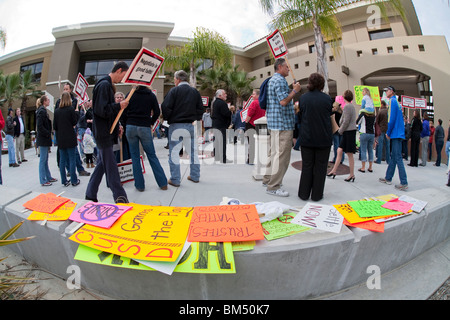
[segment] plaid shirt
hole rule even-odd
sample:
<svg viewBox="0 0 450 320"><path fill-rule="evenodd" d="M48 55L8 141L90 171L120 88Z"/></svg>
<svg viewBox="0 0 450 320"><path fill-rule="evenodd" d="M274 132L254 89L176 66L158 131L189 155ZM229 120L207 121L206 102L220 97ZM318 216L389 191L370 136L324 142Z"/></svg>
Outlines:
<svg viewBox="0 0 450 320"><path fill-rule="evenodd" d="M288 97L290 90L286 80L280 73L275 73L272 77L268 84L267 101L266 114L268 129L273 130L295 130L295 114L293 100L287 106L282 106L279 102Z"/></svg>

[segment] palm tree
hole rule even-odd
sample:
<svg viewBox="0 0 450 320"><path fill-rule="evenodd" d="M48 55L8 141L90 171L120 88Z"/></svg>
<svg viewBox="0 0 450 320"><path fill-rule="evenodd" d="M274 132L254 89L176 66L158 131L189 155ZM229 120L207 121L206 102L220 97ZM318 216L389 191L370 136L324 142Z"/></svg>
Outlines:
<svg viewBox="0 0 450 320"><path fill-rule="evenodd" d="M336 17L336 13L340 7L348 5L355 2L354 0L260 0L260 4L265 12L274 17L272 23L273 27L285 31L290 31L302 25L308 28L312 28L314 32L315 45L317 58L317 72L323 75L326 81L324 91L328 93L328 69L326 57L325 39L330 42L336 44L342 34L341 26ZM383 16L386 17L387 8L390 7L396 10L405 21L405 15L403 6L400 0L372 0L371 2L379 5ZM280 11L274 13L278 7Z"/></svg>
<svg viewBox="0 0 450 320"><path fill-rule="evenodd" d="M231 62L232 54L231 48L224 37L217 33L204 28L197 28L192 39L183 46L173 46L169 47L164 50L157 50L158 54L162 55L165 59L165 64L175 68L182 69L189 65L190 75L190 86L197 87L197 70L199 63L202 63L207 60L211 60L214 65L223 65Z"/></svg>
<svg viewBox="0 0 450 320"><path fill-rule="evenodd" d="M1 86L1 90L0 94L3 98L5 103L7 103L8 108L11 108L14 100L18 98L18 90L20 89L21 79L20 74L18 73L14 73L4 76L3 82L4 82Z"/></svg>
<svg viewBox="0 0 450 320"><path fill-rule="evenodd" d="M247 97L252 93L253 89L251 84L257 77L248 78L248 73L244 71L239 71L238 68L240 66L236 66L229 70L226 75L226 79L227 91L231 93L231 96L236 98L236 107L242 107L243 103L243 99L246 95Z"/></svg>
<svg viewBox="0 0 450 320"><path fill-rule="evenodd" d="M4 49L6 45L6 41L7 37L6 38L6 33L1 27L0 30L0 48Z"/></svg>
<svg viewBox="0 0 450 320"><path fill-rule="evenodd" d="M32 97L36 97L36 98L42 95L42 91L38 90L36 90L38 84L34 81L33 76L32 70L27 70L21 74L21 82L18 90L17 93L18 98L22 100L21 105L21 110L23 115L24 113L24 109L26 108L28 99L29 99L30 93Z"/></svg>

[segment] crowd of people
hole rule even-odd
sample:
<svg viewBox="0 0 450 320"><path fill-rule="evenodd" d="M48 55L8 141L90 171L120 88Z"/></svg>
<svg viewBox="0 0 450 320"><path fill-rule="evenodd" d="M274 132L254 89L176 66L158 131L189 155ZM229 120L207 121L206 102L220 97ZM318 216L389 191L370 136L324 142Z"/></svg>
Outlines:
<svg viewBox="0 0 450 320"><path fill-rule="evenodd" d="M92 100L80 106L73 94L71 84L66 84L60 99L56 102L53 123L47 111L50 101L45 94L37 100L36 123L36 145L39 149L39 179L42 186L47 187L58 181L49 171L48 156L52 144L57 146L57 159L61 182L65 187L81 185L77 175L91 176L85 194L86 200L96 201L103 175L116 203L128 203L129 199L122 185L117 163L131 158L135 189L145 192L145 182L141 165L141 154L145 153L158 186L162 190L168 190L168 185L179 187L181 183L180 156L185 148L190 157L189 182L200 183L200 163L194 122L201 122L204 143L213 141L213 154L216 161L227 164L233 161L227 159L227 129L234 129L234 144L239 135L248 139L247 164L255 164L255 140L253 135L242 135L246 130L255 129L255 121L266 116L269 135L268 163L262 183L267 193L276 196L286 197L290 194L282 188L284 177L290 164L291 150L301 150L302 169L297 196L303 200L321 201L327 177L335 179L340 166L347 157L350 171L345 181L355 183L355 155L359 147L360 173L373 173L373 164L385 161L388 165L384 176L378 181L391 185L396 169L401 183L394 186L400 190L408 190L407 173L403 162L411 154L409 166L418 166L419 150L421 145L421 167L431 160L433 144L438 155L434 166L441 166L441 155L446 135L440 118L435 128L425 112L422 118L418 110L414 110L414 117L409 121L398 102L395 87L389 86L384 89L387 99L382 101L380 110L376 110L369 90L364 88L361 110L356 112L353 92L347 89L343 94L344 103L333 102L332 98L324 92L325 78L317 73L310 74L307 91L298 98L302 86L296 81L290 89L286 77L291 73L287 61L282 58L275 61L274 74L267 83L264 94L264 109L260 105L263 88L253 90L250 107L236 110L228 104L226 90L218 89L210 107L205 110L200 93L188 83L189 76L184 70L176 71L174 77L175 87L170 90L160 106L154 93L147 86L138 86L127 95L116 91L115 84L120 82L128 70L127 63L118 62L107 76L99 80L94 87ZM24 156L25 126L19 109L14 113L10 108L6 121L0 117L0 129L6 128L6 138L8 142L9 166L14 168L27 161ZM157 155L153 141L156 126L157 132L163 122L167 133L169 154L169 176L167 177ZM446 145L447 156L450 150L450 122ZM94 168L92 175L83 168L83 158L88 168ZM112 128L118 113L122 113L119 124ZM333 159L329 162L332 145ZM117 150L120 141L120 157ZM334 166L328 171L330 162Z"/></svg>

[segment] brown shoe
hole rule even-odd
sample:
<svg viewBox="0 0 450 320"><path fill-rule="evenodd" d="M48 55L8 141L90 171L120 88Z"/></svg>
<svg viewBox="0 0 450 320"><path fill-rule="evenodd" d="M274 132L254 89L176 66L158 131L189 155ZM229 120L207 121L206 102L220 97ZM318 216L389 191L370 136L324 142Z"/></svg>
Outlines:
<svg viewBox="0 0 450 320"><path fill-rule="evenodd" d="M162 190L168 190L168 186L167 185L159 188Z"/></svg>
<svg viewBox="0 0 450 320"><path fill-rule="evenodd" d="M191 176L188 176L187 179L195 183L199 183L199 181L196 181L191 178Z"/></svg>
<svg viewBox="0 0 450 320"><path fill-rule="evenodd" d="M168 184L174 186L174 187L178 187L181 185L173 183L169 178L168 183Z"/></svg>

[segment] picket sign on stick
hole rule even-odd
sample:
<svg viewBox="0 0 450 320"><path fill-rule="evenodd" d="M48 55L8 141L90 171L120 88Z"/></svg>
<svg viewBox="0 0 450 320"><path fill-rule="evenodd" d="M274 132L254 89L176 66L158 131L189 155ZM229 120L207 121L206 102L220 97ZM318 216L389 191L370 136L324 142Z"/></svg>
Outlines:
<svg viewBox="0 0 450 320"><path fill-rule="evenodd" d="M129 101L136 90L137 86L141 85L150 87L164 61L164 58L153 52L143 47L139 52L133 61L130 67L124 77L121 83L133 84L134 86L127 98L126 101ZM114 122L111 128L110 133L111 135L114 129L118 122L123 112L123 109L121 109Z"/></svg>
<svg viewBox="0 0 450 320"><path fill-rule="evenodd" d="M283 56L291 72L290 73L293 79L294 83L296 83L297 82L294 76L292 67L291 66L287 57L288 51L288 49L283 36L279 30L278 29L274 32L268 37L266 39L270 48L275 59L277 59Z"/></svg>

